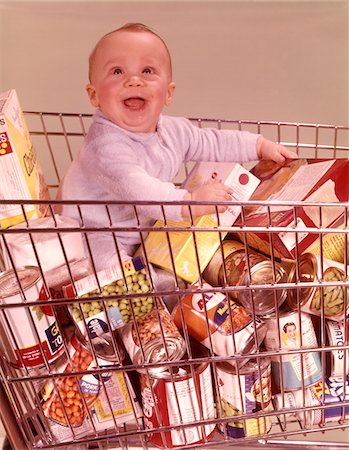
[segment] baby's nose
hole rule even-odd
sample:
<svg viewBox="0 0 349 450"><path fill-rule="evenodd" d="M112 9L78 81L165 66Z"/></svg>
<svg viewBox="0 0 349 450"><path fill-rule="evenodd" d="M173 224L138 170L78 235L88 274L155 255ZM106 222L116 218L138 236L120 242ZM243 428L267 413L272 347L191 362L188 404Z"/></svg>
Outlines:
<svg viewBox="0 0 349 450"><path fill-rule="evenodd" d="M126 83L129 87L137 86L141 86L142 84L142 80L136 75L130 76Z"/></svg>

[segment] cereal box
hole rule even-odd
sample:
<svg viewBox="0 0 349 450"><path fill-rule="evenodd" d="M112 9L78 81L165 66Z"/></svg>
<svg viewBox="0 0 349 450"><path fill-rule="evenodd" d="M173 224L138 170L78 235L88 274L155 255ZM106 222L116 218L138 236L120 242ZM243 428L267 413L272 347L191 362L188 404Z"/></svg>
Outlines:
<svg viewBox="0 0 349 450"><path fill-rule="evenodd" d="M48 199L49 195L35 150L31 142L29 132L15 90L11 90L0 94L0 177L1 181L0 190L0 200L25 200ZM24 221L21 206L17 204L10 204L8 205L0 205L0 227L5 228ZM35 217L42 217L45 213L45 208L34 205L26 205L25 209L28 218Z"/></svg>
<svg viewBox="0 0 349 450"><path fill-rule="evenodd" d="M178 276L189 282L196 282L199 277L199 268L202 272L219 246L220 240L228 233L219 231L216 214L198 217L194 221L195 229L206 228L216 228L218 232L195 231L195 237L193 231L185 231L184 229L191 226L190 221L176 222L168 220L167 227L184 228L182 230L166 232L150 232L145 241L145 247L148 261L166 270L176 272ZM182 186L190 192L204 184L211 183L217 180L231 187L233 191L232 201L247 201L261 181L238 163L216 162L197 162ZM231 205L225 212L219 214L219 222L221 226L230 226L235 222L241 211L241 207L237 205ZM155 223L155 227L163 227L164 223L161 219ZM174 268L172 264L170 250L173 256ZM196 252L197 248L198 258Z"/></svg>
<svg viewBox="0 0 349 450"><path fill-rule="evenodd" d="M261 161L250 171L260 178L261 182L250 200L262 200L275 201L274 205L270 203L267 210L266 206L246 208L244 220L240 217L236 222L237 227L261 228L260 232L250 230L247 234L237 229L237 234L241 241L246 235L249 246L269 255L273 247L274 256L293 259L297 253L305 253L315 241L319 239L320 234L316 230L340 226L338 220L343 217L344 209L339 202L347 202L349 197L347 178L349 164L347 159L322 160L318 159L298 159L287 161L284 165L279 165L270 161ZM270 227L282 227L286 230L271 232ZM299 206L292 206L292 202L305 202ZM334 204L318 208L322 202ZM267 228L266 232L262 228Z"/></svg>

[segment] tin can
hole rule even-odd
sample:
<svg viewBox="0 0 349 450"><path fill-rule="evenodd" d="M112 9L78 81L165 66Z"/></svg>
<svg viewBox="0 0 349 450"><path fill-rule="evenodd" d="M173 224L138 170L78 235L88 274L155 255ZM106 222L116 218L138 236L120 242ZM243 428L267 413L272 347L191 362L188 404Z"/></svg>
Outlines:
<svg viewBox="0 0 349 450"><path fill-rule="evenodd" d="M245 415L252 415L253 413L272 410L271 395L271 361L267 357L258 359L250 359L246 365L237 371L235 367L225 362L216 365L220 401L217 401L219 417L224 418ZM263 435L269 432L271 428L271 420L269 416L255 418L237 419L230 422L223 422L218 425L218 429L223 432L227 432L228 436L235 438L240 438L248 436L256 436Z"/></svg>
<svg viewBox="0 0 349 450"><path fill-rule="evenodd" d="M303 312L298 313L291 311L279 316L279 321L275 318L269 319L267 323L267 330L264 342L267 351L293 350L284 355L275 354L271 357L272 361L272 367L273 379L278 387L282 387L285 390L292 390L312 385L319 381L322 377L322 373L320 353L315 351L303 352L292 351L295 350L309 348L317 348L318 344L314 328L310 315Z"/></svg>
<svg viewBox="0 0 349 450"><path fill-rule="evenodd" d="M200 288L198 283L191 286L192 292L184 296L181 301L172 312L172 316L176 325L181 329L186 329L189 335L203 345L212 350L215 354L225 356L248 355L256 352L264 338L266 331L266 325L263 321L256 317L254 322L244 308L232 300L228 300L226 296L221 292L199 293L194 292ZM203 289L213 288L205 282L202 284ZM249 355L245 358L240 360L241 365L248 361ZM185 325L182 324L181 310L182 309Z"/></svg>
<svg viewBox="0 0 349 450"><path fill-rule="evenodd" d="M310 428L314 425L325 424L328 422L336 422L348 418L349 410L349 406L343 403L347 403L349 399L349 382L348 377L343 378L327 377L324 385L321 381L312 386L305 389L303 394L303 390L297 390L290 392L281 393L274 396L274 404L276 410L298 409L293 414L303 425L306 428ZM317 407L312 409L300 410L305 407ZM322 405L324 408L317 408Z"/></svg>
<svg viewBox="0 0 349 450"><path fill-rule="evenodd" d="M154 307L151 312L140 317L135 322L129 323L124 327L119 329L118 333L122 340L126 350L130 357L133 365L141 365L145 363L155 363L180 359L184 354L186 349L185 342L171 316L161 300L162 299L156 298ZM155 368L149 368L149 371L153 373L166 370L166 366L162 366ZM142 368L138 368L137 371L142 371Z"/></svg>
<svg viewBox="0 0 349 450"><path fill-rule="evenodd" d="M75 371L85 371L96 367L95 359L91 351L87 348L73 335L68 346L68 350L70 361L66 358L58 365L54 369L55 379L49 379L44 385L40 391L39 396L42 408L44 413L47 417L65 427L81 427L88 414L87 408L90 411L97 398L101 387L101 383L98 375L88 374L83 375L61 376L59 374Z"/></svg>
<svg viewBox="0 0 349 450"><path fill-rule="evenodd" d="M144 417L146 427L151 430L163 426L170 426L174 428L169 431L161 432L149 432L148 436L151 442L163 448L181 447L188 445L201 443L212 437L215 431L215 423L185 427L181 427L183 424L210 419L215 419L216 415L215 411L211 369L209 362L189 363L184 359L178 362L178 366L172 366L172 370L167 370L155 375L140 374L140 383ZM208 355L208 350L198 344L192 348L194 357L204 357Z"/></svg>
<svg viewBox="0 0 349 450"><path fill-rule="evenodd" d="M345 300L348 294L347 288L342 285L348 278L345 271L345 266L340 263L316 256L310 253L303 253L295 263L289 275L289 282L298 284L298 288L290 290L287 297L287 301L291 309L296 309L300 304L301 310L316 315L321 315L323 307L324 316L330 319L338 321L345 319L344 309L345 305ZM303 282L316 284L318 285L313 287L301 287ZM317 284L325 283L322 287Z"/></svg>
<svg viewBox="0 0 349 450"><path fill-rule="evenodd" d="M3 349L9 361L16 367L39 367L45 365L45 359L49 364L56 360L64 351L63 340L57 325L53 310L50 306L44 305L40 306L40 300L48 300L48 295L44 289L39 269L33 266L26 266L16 269L3 272L0 276L0 298L3 305L23 303L23 307L4 308L0 316L2 332ZM38 302L33 306L25 307L25 302Z"/></svg>
<svg viewBox="0 0 349 450"><path fill-rule="evenodd" d="M261 285L273 285L273 288L264 288L249 290L238 290L229 292L229 296L234 299L240 302L250 314L254 311L256 315L269 316L285 301L287 293L285 289L276 289L274 285L287 281L287 275L281 264L276 261L273 265L272 261L263 255L253 250L249 250L247 255L244 244L234 240L226 240L222 242L223 250L223 256L220 248L218 249L205 270L203 274L205 280L213 286L238 286Z"/></svg>
<svg viewBox="0 0 349 450"><path fill-rule="evenodd" d="M346 377L349 373L349 349L340 349L338 350L333 350L326 353L327 357L326 359L327 367L329 367L329 372L331 377ZM329 346L336 346L340 347L347 344L348 334L346 339L345 332L345 322L343 321L339 322L331 320L326 320L325 324L327 332L327 338ZM347 328L347 334L349 331L348 326Z"/></svg>

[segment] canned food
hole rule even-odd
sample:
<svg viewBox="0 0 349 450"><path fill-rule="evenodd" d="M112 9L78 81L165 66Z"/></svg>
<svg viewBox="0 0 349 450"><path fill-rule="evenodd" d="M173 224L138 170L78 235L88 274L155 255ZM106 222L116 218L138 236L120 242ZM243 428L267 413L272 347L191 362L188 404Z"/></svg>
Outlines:
<svg viewBox="0 0 349 450"><path fill-rule="evenodd" d="M151 442L163 448L181 447L191 444L198 444L212 437L215 430L215 423L185 427L179 425L215 418L215 411L211 369L208 362L195 363L184 360L178 362L178 366L172 366L172 370L167 370L154 375L140 374L140 384L145 424L150 430L162 426L170 426L174 428L169 431L161 432L149 432L148 436ZM207 349L199 344L193 346L192 350L194 357L204 357L208 355Z"/></svg>
<svg viewBox="0 0 349 450"><path fill-rule="evenodd" d="M16 269L3 272L0 276L0 297L2 305L7 305L30 302L38 302L33 306L27 307L23 306L3 309L0 319L2 331L3 350L9 361L16 367L36 367L45 365L45 360L50 363L56 360L64 351L62 337L56 323L56 319L51 306L40 305L40 300L48 300L48 295L44 289L39 269L33 266L27 266Z"/></svg>
<svg viewBox="0 0 349 450"><path fill-rule="evenodd" d="M96 366L93 354L85 347L73 336L68 347L70 361L66 358L64 362L56 367L54 371L57 375L54 380L52 379L48 380L40 391L40 400L43 411L46 416L62 425L69 427L80 427L83 423L90 410L97 399L101 386L99 377L92 374L65 376L59 376L60 373L69 373L75 371L85 371Z"/></svg>
<svg viewBox="0 0 349 450"><path fill-rule="evenodd" d="M349 373L349 350L340 349L338 350L333 350L327 353L327 365L330 369L330 377L346 377ZM331 320L326 320L326 324L328 343L331 346L336 346L340 347L347 344L348 337L349 336L345 337L345 322L343 321L339 322ZM347 333L349 332L348 325L347 327Z"/></svg>
<svg viewBox="0 0 349 450"><path fill-rule="evenodd" d="M349 383L348 377L343 378L327 377L324 385L321 381L312 386L305 389L303 394L303 390L297 390L290 392L281 393L274 396L274 405L277 410L297 409L293 414L302 424L306 428L310 428L315 424L339 421L348 417L349 411L349 406L343 403L349 401ZM300 408L309 407L317 407L322 406L324 408L315 408L304 410Z"/></svg>
<svg viewBox="0 0 349 450"><path fill-rule="evenodd" d="M198 293L192 292L183 296L180 302L173 311L172 316L176 325L181 329L185 328L190 336L205 346L211 349L215 354L224 356L247 355L256 352L264 338L266 331L266 324L257 317L254 322L251 317L241 305L239 305L232 300L228 301L227 297L222 292ZM198 290L200 286L198 283L191 286L192 291ZM212 288L210 285L204 282L202 286L203 289ZM245 359L241 359L240 364L247 362L249 357ZM182 309L185 325L182 324L181 309ZM258 338L256 343L255 335Z"/></svg>
<svg viewBox="0 0 349 450"><path fill-rule="evenodd" d="M292 309L296 309L300 304L301 310L316 315L321 315L323 309L325 317L339 321L345 318L344 309L348 293L347 289L343 284L348 278L343 264L316 256L310 253L304 253L294 265L290 273L289 278L290 283L297 283L298 287L289 291L287 299L288 304ZM308 283L325 283L325 286L301 287L303 282Z"/></svg>
<svg viewBox="0 0 349 450"><path fill-rule="evenodd" d="M276 318L272 318L267 321L267 330L264 342L267 351L293 350L309 348L317 348L318 344L314 328L310 315L303 312L298 313L291 311L279 316L279 322ZM275 354L271 357L273 378L277 386L287 390L297 389L315 384L322 378L322 372L320 356L319 352L301 352L291 351L284 355Z"/></svg>
<svg viewBox="0 0 349 450"><path fill-rule="evenodd" d="M133 364L155 363L165 361L181 359L186 349L185 342L171 316L164 305L161 299L155 298L156 306L152 312L141 317L134 323L129 323L124 327L119 329L118 332L130 357ZM156 368L150 368L149 371L153 373L160 372L167 369L164 366ZM140 367L137 371L143 371Z"/></svg>
<svg viewBox="0 0 349 450"><path fill-rule="evenodd" d="M264 316L272 314L285 300L287 293L285 289L275 289L274 285L279 283L286 282L287 278L286 273L281 264L276 261L273 265L272 261L263 255L253 250L249 250L247 255L244 244L234 240L226 240L222 242L223 250L223 256L220 248L218 249L205 270L203 274L204 279L213 286L224 286L273 285L273 288L262 288L258 289L233 291L229 292L229 296L234 299L239 301L249 313L255 312L255 314Z"/></svg>
<svg viewBox="0 0 349 450"><path fill-rule="evenodd" d="M254 359L250 359L246 365L237 371L231 364L223 363L217 363L216 367L220 400L221 401L217 401L219 417L224 418L231 417L234 421L221 423L217 427L222 432L227 431L228 436L235 438L241 438L247 436L257 436L265 434L269 432L271 428L271 421L269 416L254 418L238 419L233 416L238 416L272 410L271 395L271 361L267 358L261 358L258 360Z"/></svg>

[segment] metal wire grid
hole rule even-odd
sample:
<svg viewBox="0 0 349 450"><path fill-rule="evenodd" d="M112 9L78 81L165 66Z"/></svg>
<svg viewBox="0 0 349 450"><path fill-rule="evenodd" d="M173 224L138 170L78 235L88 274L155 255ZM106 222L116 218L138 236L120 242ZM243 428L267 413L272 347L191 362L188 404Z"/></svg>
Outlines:
<svg viewBox="0 0 349 450"><path fill-rule="evenodd" d="M2 357L0 361L3 386L9 399L19 431L27 447L50 448L115 448L152 448L146 437L148 432L143 423L138 421L136 425L125 424L121 428L115 421L115 430L110 430L104 435L97 433L93 436L72 438L72 440L64 443L54 442L48 430L47 419L37 407L38 401L36 385L44 378L56 379L46 360L47 374L37 376L27 373L21 375ZM298 153L307 152L307 157L326 157L344 157L348 150L348 128L323 125L272 123L268 122L230 121L203 119L192 119L200 126L230 127L260 132L268 137L296 149ZM42 151L35 142L35 137L43 138L53 167L49 184L54 189L64 173L56 157L57 147L62 152L62 146L67 149L68 161L73 158L76 150L74 146L76 137L80 141L85 134L91 119L90 115L44 113L27 113L27 118L35 146L38 152ZM325 410L323 406L307 406L303 395L303 406L283 411L276 417L275 412L266 412L240 415L239 419L243 420L260 417L264 420L269 416L273 421L272 431L259 436L233 440L225 434L216 433L213 440L205 440L199 444L186 444L184 448L217 448L246 445L250 448L264 442L277 443L279 439L289 437L288 441L280 441L283 448L293 447L290 438L301 433L307 434L316 429L320 431L347 428L346 410L349 406L347 400L339 404L342 409L342 423L329 423L324 420L320 428L305 429L294 419L290 420L290 414L317 409ZM217 402L221 402L215 365L225 359L239 360L238 356L234 358L223 358L213 354L212 343L208 357L199 359L192 355L188 358L191 363L205 362L212 364L214 390L217 397ZM273 226L270 211L271 203L255 202L254 206L264 206L268 212L269 224L262 229L270 236L270 252L275 275L275 259L273 255L273 235L290 229ZM309 352L321 351L322 366L326 367L326 353L336 349L325 344L325 318L322 310L320 321L321 347L312 349L300 349L297 353L302 355ZM206 424L231 421L231 417L218 419L204 419L202 410L200 420L178 426L160 426L157 430L163 434L172 429L183 430L193 425L202 426ZM192 221L189 227L180 229L166 225L165 204L159 204L162 209L165 226L157 230L166 234L170 246L170 232L190 232L195 243L195 234L198 230ZM320 225L319 229L297 228L295 235L296 242L299 234L304 232L320 234L320 243L325 233L334 232L343 233L346 249L348 228L337 230L324 228ZM224 286L212 289L203 288L201 276L201 284L198 292L204 294L220 291L227 294L233 291L253 289L248 286ZM27 233L31 236L39 230L31 229L27 218L20 230L0 230L2 241L6 242L6 234L15 233ZM154 294L164 296L175 295L179 299L183 294L191 292L190 286L183 290L175 279L175 289ZM142 368L132 364L123 364L111 369L125 373L132 373L137 368ZM257 358L287 355L288 351L268 352L264 350L257 354ZM69 231L82 233L88 243L88 232L100 231L83 225L81 229ZM260 227L252 228L244 224L239 230L245 236L254 231L260 231ZM154 231L152 227L144 228L139 226L134 231L139 233L144 250L143 232ZM319 209L320 217L322 208L338 206L338 204L320 204L308 204ZM220 247L222 243L222 233L235 231L230 227L219 227ZM49 301L51 305L67 305L71 300L67 299ZM305 204L295 202L290 205L296 220L298 208ZM56 227L39 231L62 233L68 230ZM290 289L294 287L293 283L280 284L277 289ZM200 232L217 233L217 229L207 228L200 228ZM243 208L251 206L250 202L239 203L231 202ZM31 116L42 125L33 127L30 123ZM43 202L48 204L52 215L56 202ZM83 204L98 205L102 202L84 202L76 206L80 208ZM117 231L131 231L113 228L112 224L104 230ZM270 285L254 286L254 289L270 289ZM24 206L32 202L19 202L26 218ZM293 141L287 140L290 132L297 136ZM347 217L347 204L342 204L345 219ZM112 202L105 206L106 210L113 204L128 203L126 202ZM162 364L170 367L175 366L175 362L166 362ZM100 298L98 296L77 302L92 301ZM184 337L188 345L189 337L184 328ZM137 206L146 203L132 204L137 216ZM245 238L245 253L250 252ZM63 246L62 248L69 271L69 265ZM6 311L6 305L2 304L0 308L2 312ZM138 295L130 294L126 298L132 299ZM344 397L347 398L345 385L343 385ZM344 252L345 265L347 261L347 252ZM199 269L198 252L196 252L197 265ZM41 273L45 279L44 273L38 261ZM9 431L13 435L13 422ZM166 441L163 437L163 447L166 448ZM303 382L301 388L304 394L305 387ZM73 126L68 124L71 120L75 121ZM345 305L348 303L345 289ZM325 383L325 371L321 379ZM277 133L277 139L273 138L273 133ZM119 249L115 240L117 255ZM243 389L239 384L240 395ZM234 327L230 313L231 326ZM170 205L181 202L169 202ZM53 119L54 125L48 124ZM77 376L82 373L72 372ZM266 133L264 127L271 132ZM253 321L257 318L253 313ZM301 363L303 372L303 357ZM347 358L346 351L343 358ZM30 302L25 306L31 306Z"/></svg>

